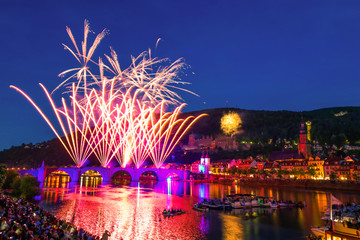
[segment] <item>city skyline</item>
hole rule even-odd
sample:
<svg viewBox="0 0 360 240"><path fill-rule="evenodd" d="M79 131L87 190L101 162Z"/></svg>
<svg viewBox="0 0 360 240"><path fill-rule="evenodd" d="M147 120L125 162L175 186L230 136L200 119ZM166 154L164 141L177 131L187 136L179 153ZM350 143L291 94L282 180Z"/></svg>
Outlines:
<svg viewBox="0 0 360 240"><path fill-rule="evenodd" d="M24 98L9 88L10 83L20 87L36 100L45 110L50 108L37 83L42 83L48 88L52 90L63 80L56 75L69 68L78 66L70 54L63 49L62 43L71 44L65 30L66 25L71 28L77 40L81 40L84 19L88 19L92 30L97 34L105 28L109 31L95 55L99 57L110 52L109 45L118 52L120 64L125 68L131 64L130 55L136 56L150 48L154 57L162 58L166 57L173 61L183 57L188 66L181 75L183 80L192 83L186 88L200 95L200 98L186 93L180 93L187 104L185 111L190 111L224 107L232 107L255 110L279 110L304 111L327 107L350 106L359 106L357 92L360 74L357 67L360 63L359 54L360 31L357 26L360 21L360 3L356 1L349 1L342 3L335 1L325 1L314 3L310 1L290 2L285 0L270 4L264 0L260 3L231 1L193 2L170 3L166 1L149 2L141 1L108 4L77 2L48 3L43 0L37 3L19 2L6 2L0 12L0 27L4 34L1 40L1 67L2 71L1 104L3 111L0 150L24 143L46 141L55 137L42 119Z"/></svg>

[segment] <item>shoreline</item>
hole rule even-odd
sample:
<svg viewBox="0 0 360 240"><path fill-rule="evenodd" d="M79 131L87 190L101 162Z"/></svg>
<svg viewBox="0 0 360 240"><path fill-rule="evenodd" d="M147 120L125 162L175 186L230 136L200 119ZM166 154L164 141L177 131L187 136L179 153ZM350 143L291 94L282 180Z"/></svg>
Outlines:
<svg viewBox="0 0 360 240"><path fill-rule="evenodd" d="M262 186L271 187L286 188L297 189L295 188L302 189L317 190L330 191L335 190L357 192L360 190L360 182L344 182L340 181L318 180L284 180L278 179L272 180L250 179L223 179L221 180L195 180L192 182L199 183L217 183L230 185L234 184L239 185L253 186L257 187Z"/></svg>

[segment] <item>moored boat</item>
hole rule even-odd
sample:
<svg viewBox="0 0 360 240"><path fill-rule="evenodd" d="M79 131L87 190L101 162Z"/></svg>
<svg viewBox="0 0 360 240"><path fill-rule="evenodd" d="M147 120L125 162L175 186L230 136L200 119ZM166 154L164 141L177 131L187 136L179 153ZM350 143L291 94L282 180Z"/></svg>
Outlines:
<svg viewBox="0 0 360 240"><path fill-rule="evenodd" d="M207 207L203 206L202 205L198 203L199 204L195 204L193 207L194 210L204 212L210 211L209 210Z"/></svg>
<svg viewBox="0 0 360 240"><path fill-rule="evenodd" d="M330 228L326 226L323 226L319 227L315 227L311 228L311 232L316 236L314 237L321 237L325 238L325 231L329 229Z"/></svg>
<svg viewBox="0 0 360 240"><path fill-rule="evenodd" d="M241 203L240 201L236 201L232 203L231 204L232 208L237 209L244 208L244 207Z"/></svg>

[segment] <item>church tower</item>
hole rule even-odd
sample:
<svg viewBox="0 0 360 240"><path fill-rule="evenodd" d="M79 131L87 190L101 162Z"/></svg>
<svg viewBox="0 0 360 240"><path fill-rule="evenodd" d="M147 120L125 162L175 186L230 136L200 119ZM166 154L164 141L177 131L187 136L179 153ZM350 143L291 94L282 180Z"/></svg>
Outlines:
<svg viewBox="0 0 360 240"><path fill-rule="evenodd" d="M311 142L311 122L309 121L306 122L307 130L307 139L310 144Z"/></svg>
<svg viewBox="0 0 360 240"><path fill-rule="evenodd" d="M300 132L298 147L298 150L299 154L302 153L306 160L307 159L311 156L311 145L307 136L307 132L305 129L304 123L301 123Z"/></svg>

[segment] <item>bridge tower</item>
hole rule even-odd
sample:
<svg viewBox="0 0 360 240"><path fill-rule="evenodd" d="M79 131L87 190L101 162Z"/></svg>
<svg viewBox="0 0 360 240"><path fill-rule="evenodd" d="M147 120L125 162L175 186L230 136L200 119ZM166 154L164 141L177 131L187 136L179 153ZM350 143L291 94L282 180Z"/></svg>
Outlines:
<svg viewBox="0 0 360 240"><path fill-rule="evenodd" d="M208 177L210 168L210 158L208 157L208 153L204 156L203 154L200 160L199 171L200 172L204 173L206 176L207 177Z"/></svg>
<svg viewBox="0 0 360 240"><path fill-rule="evenodd" d="M46 176L46 169L44 165L45 165L43 160L41 167L39 169L38 167L37 174L37 179L40 183L40 187L43 187L44 185L45 180Z"/></svg>

